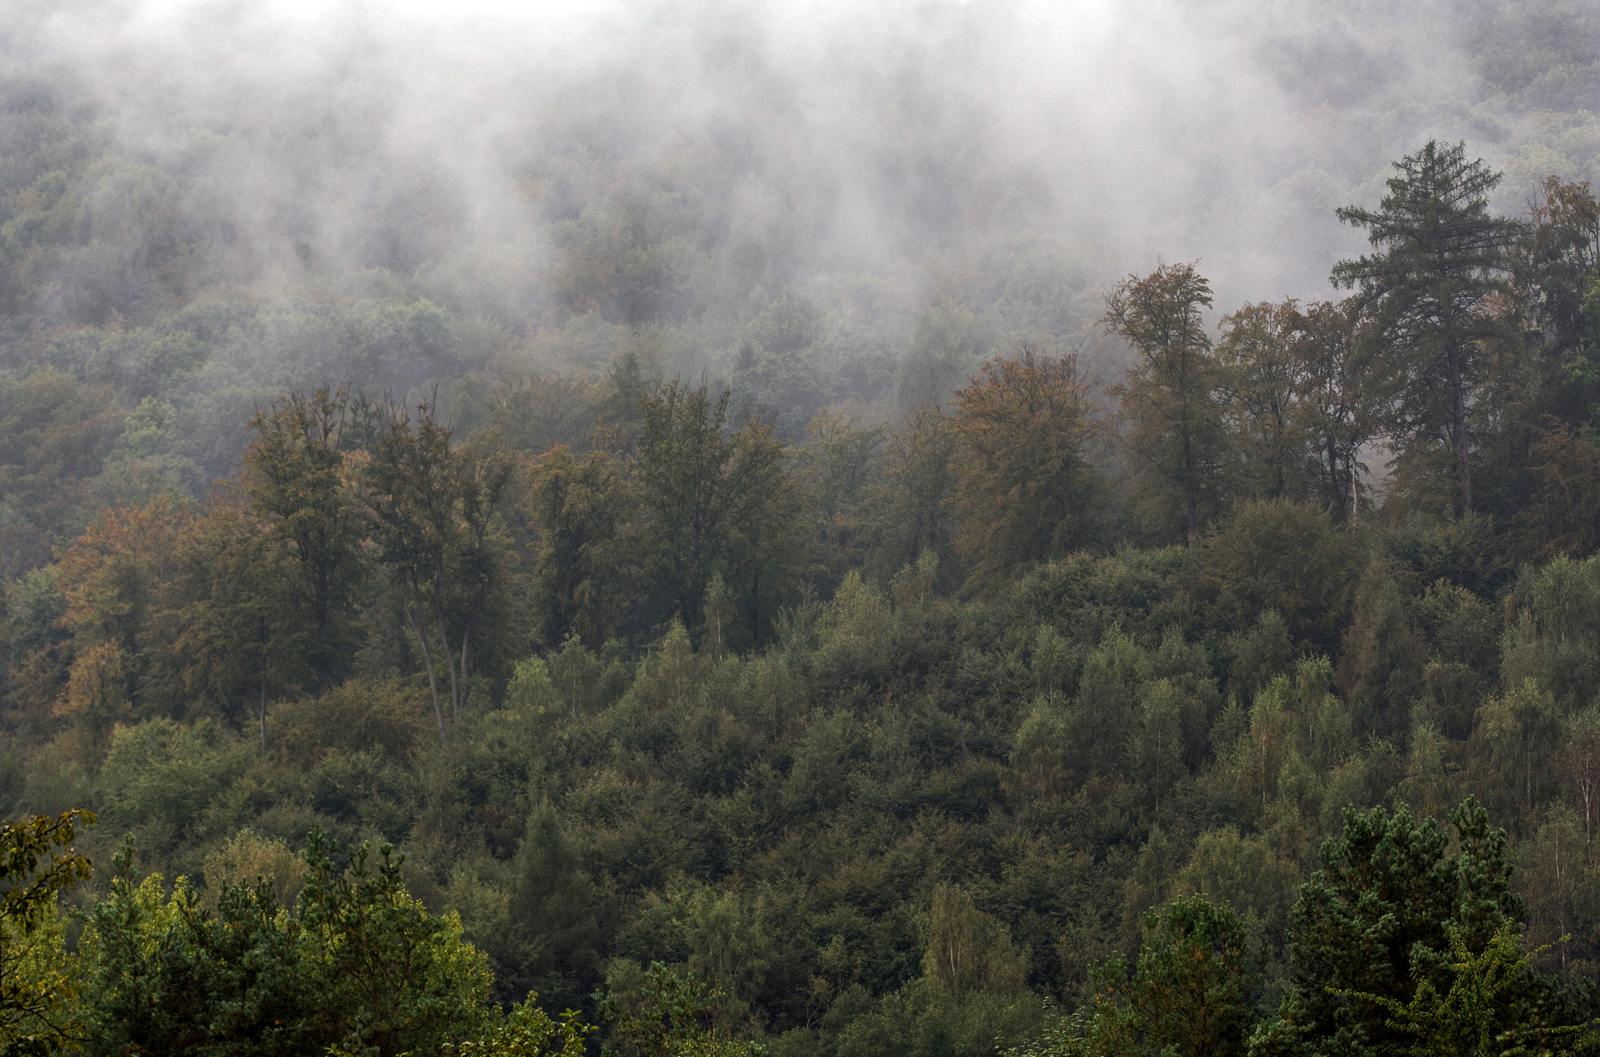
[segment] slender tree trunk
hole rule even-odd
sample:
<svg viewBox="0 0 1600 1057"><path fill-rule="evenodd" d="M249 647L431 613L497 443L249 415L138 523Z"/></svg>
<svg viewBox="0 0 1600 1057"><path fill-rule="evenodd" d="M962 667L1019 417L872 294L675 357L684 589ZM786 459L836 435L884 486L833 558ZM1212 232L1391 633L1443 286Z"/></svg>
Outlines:
<svg viewBox="0 0 1600 1057"><path fill-rule="evenodd" d="M464 706L469 687L468 668L468 650L470 635L470 622L464 626L461 648L460 675L462 687L463 705Z"/></svg>
<svg viewBox="0 0 1600 1057"><path fill-rule="evenodd" d="M1592 779L1586 775L1579 777L1578 786L1585 806L1585 843L1589 843L1591 839L1591 827L1592 805L1594 786Z"/></svg>
<svg viewBox="0 0 1600 1057"><path fill-rule="evenodd" d="M1326 439L1326 452L1329 458L1327 465L1329 474L1330 493L1336 506L1342 500L1342 490L1337 479L1338 473L1337 444L1331 433Z"/></svg>
<svg viewBox="0 0 1600 1057"><path fill-rule="evenodd" d="M458 722L460 707L457 675L452 651L448 643L442 611L437 614L439 631L448 673L450 678L452 705L452 727Z"/></svg>
<svg viewBox="0 0 1600 1057"><path fill-rule="evenodd" d="M1354 525L1358 523L1359 493L1358 488L1358 470L1353 454L1350 460L1350 473L1352 485L1351 494L1351 524Z"/></svg>
<svg viewBox="0 0 1600 1057"><path fill-rule="evenodd" d="M258 708L261 748L264 756L267 751L267 740L265 724L267 701L268 665L268 646L269 636L265 620L258 620L258 627L260 632L262 651L260 661L260 696Z"/></svg>
<svg viewBox="0 0 1600 1057"><path fill-rule="evenodd" d="M267 738L265 722L267 707L267 667L263 665L261 675L261 683L258 713L259 719L261 749L264 756L267 751Z"/></svg>
<svg viewBox="0 0 1600 1057"><path fill-rule="evenodd" d="M1454 442L1463 515L1472 514L1473 507L1467 443L1465 397L1459 356L1452 352L1450 363L1450 382L1452 389L1454 432Z"/></svg>
<svg viewBox="0 0 1600 1057"><path fill-rule="evenodd" d="M440 705L436 678L431 659L431 653L410 606L404 606L406 615L416 634L424 657L425 666L427 670L433 706L442 744L448 746L448 739Z"/></svg>

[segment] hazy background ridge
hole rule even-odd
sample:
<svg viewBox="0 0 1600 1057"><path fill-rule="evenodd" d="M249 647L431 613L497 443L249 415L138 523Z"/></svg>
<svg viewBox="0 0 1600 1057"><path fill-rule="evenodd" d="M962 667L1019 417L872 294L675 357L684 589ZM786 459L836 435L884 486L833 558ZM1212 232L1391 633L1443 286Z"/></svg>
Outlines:
<svg viewBox="0 0 1600 1057"><path fill-rule="evenodd" d="M1417 4L1111 2L619 3L516 8L474 3L317 5L86 0L12 5L1 19L0 219L4 232L3 365L18 371L45 364L115 386L126 406L160 397L178 422L171 442L205 479L236 467L246 413L286 386L343 380L373 391L501 380L531 370L596 372L633 350L652 371L727 379L792 437L817 407L846 401L888 416L957 383L983 357L1027 339L1054 351L1079 351L1114 375L1118 350L1093 329L1107 285L1162 260L1199 260L1224 314L1248 300L1327 297L1330 265L1361 248L1360 234L1336 224L1335 206L1376 203L1390 162L1430 139L1459 140L1507 172L1498 207L1519 214L1544 175L1590 179L1600 156L1600 21L1591 4L1456 0ZM937 363L928 393L904 390L908 361Z"/></svg>

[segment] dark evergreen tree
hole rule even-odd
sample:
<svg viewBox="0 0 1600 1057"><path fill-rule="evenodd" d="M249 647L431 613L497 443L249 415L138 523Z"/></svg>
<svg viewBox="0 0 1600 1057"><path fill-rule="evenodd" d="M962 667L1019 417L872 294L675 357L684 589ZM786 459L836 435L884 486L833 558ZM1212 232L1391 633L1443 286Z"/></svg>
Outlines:
<svg viewBox="0 0 1600 1057"><path fill-rule="evenodd" d="M1147 915L1147 935L1129 991L1136 1025L1151 1048L1180 1057L1243 1057L1256 1015L1255 996L1260 986L1263 953L1252 953L1246 926L1229 908L1214 906L1201 896L1175 899L1163 916Z"/></svg>
<svg viewBox="0 0 1600 1057"><path fill-rule="evenodd" d="M1483 951L1503 925L1522 921L1522 900L1511 891L1505 831L1491 828L1485 810L1470 798L1450 814L1458 849L1451 855L1451 838L1431 819L1419 822L1404 805L1394 809L1344 810L1342 837L1322 844L1319 869L1303 887L1294 910L1290 949L1295 971L1278 1019L1260 1029L1251 1052L1357 1057L1410 1051L1410 1035L1393 1023L1391 1010L1366 995L1406 1005L1424 982L1443 995L1453 984L1452 935L1472 951ZM1539 997L1531 977L1514 1000L1531 1003Z"/></svg>
<svg viewBox="0 0 1600 1057"><path fill-rule="evenodd" d="M1473 512L1469 410L1489 379L1492 339L1505 334L1504 322L1494 313L1494 299L1509 296L1510 251L1520 232L1516 222L1489 214L1487 197L1501 179L1481 161L1466 161L1464 144L1443 147L1431 140L1422 150L1399 161L1377 212L1351 206L1337 210L1340 220L1367 229L1370 242L1380 253L1338 263L1331 280L1343 288L1359 287L1357 305L1372 316L1373 364L1389 397L1387 431L1398 441L1403 456L1422 457L1430 445L1444 445L1453 457L1459 512Z"/></svg>

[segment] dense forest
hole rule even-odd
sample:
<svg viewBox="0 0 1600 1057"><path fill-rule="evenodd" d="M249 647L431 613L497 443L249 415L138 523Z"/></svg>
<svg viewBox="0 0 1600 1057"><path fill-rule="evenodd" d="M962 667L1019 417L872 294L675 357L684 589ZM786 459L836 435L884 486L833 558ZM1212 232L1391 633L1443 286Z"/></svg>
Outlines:
<svg viewBox="0 0 1600 1057"><path fill-rule="evenodd" d="M1562 1053L1593 1045L1600 960L1600 222L1600 17L1585 3L1476 0L1425 9L1446 62L1424 71L1393 12L1161 8L1202 53L1235 56L1270 148L1230 126L1139 134L1129 155L1173 159L1173 187L1137 161L1056 173L1062 141L1098 142L1081 112L1025 152L1018 80L978 89L1037 23L1026 5L907 6L904 50L888 65L878 23L841 59L826 28L793 38L831 57L777 59L727 6L651 25L581 72L549 52L544 82L472 53L503 102L446 133L460 100L406 116L394 41L315 46L287 72L199 59L139 35L140 5L85 2L0 17L0 818L0 1053L917 1055ZM220 14L186 46L228 48L260 26Z"/></svg>

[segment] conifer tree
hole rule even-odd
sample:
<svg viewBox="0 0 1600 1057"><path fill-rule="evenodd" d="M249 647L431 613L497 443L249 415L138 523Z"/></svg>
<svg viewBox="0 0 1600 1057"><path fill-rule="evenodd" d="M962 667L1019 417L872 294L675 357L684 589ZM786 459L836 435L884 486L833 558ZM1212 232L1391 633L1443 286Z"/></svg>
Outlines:
<svg viewBox="0 0 1600 1057"><path fill-rule="evenodd" d="M1323 843L1320 868L1302 888L1294 910L1290 948L1295 973L1278 1018L1258 1031L1251 1053L1291 1053L1349 1057L1409 1051L1409 1034L1394 1023L1388 1003L1407 1006L1424 984L1438 994L1449 993L1455 976L1451 953L1457 940L1473 951L1484 950L1503 926L1521 922L1524 905L1511 890L1505 831L1491 828L1485 811L1471 797L1450 814L1459 851L1451 856L1451 838L1431 819L1419 822L1403 804L1392 812L1380 807L1364 812L1346 808L1341 838ZM1533 981L1525 978L1523 1000L1533 1001Z"/></svg>
<svg viewBox="0 0 1600 1057"><path fill-rule="evenodd" d="M1473 512L1468 411L1487 381L1491 365L1490 341L1504 331L1494 312L1495 299L1508 296L1509 253L1520 229L1515 222L1489 214L1487 197L1502 178L1480 161L1466 161L1464 144L1444 147L1431 140L1422 150L1399 161L1377 212L1351 206L1336 211L1342 221L1365 229L1376 254L1338 263L1331 280L1343 288L1359 288L1358 305L1372 316L1373 363L1389 394L1388 430L1402 446L1402 455L1420 456L1430 444L1444 444L1453 455L1459 512Z"/></svg>

